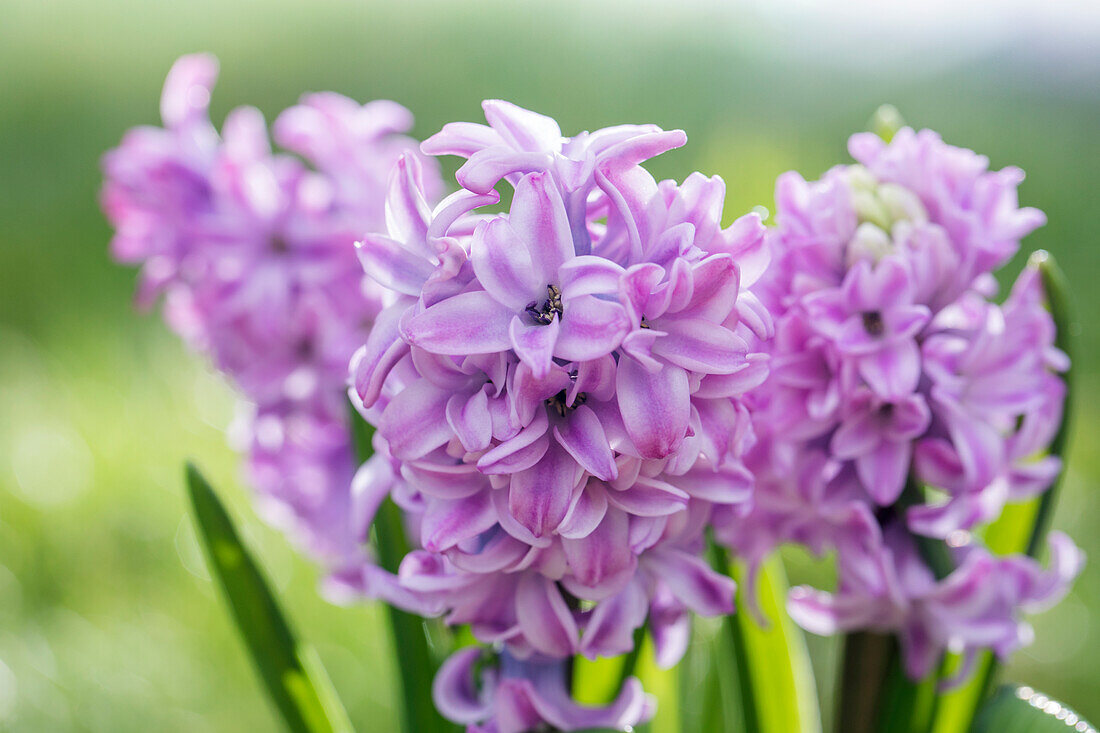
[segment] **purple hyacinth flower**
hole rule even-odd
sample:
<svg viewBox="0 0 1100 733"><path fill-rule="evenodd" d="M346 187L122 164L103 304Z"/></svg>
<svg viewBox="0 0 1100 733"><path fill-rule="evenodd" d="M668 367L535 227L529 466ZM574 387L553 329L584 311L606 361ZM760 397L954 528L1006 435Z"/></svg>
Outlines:
<svg viewBox="0 0 1100 733"><path fill-rule="evenodd" d="M963 550L957 569L942 581L937 581L920 558L912 539L895 524L881 534L873 519L866 515L853 521L848 540L840 545L841 579L836 595L801 587L793 590L788 605L792 617L806 629L822 635L857 629L898 632L902 645L907 673L913 680L927 676L947 648L960 650L969 661L981 648L990 648L1002 659L1031 640L1030 627L1020 619L1021 613L1038 611L1053 605L1063 596L1083 565L1083 554L1061 533L1050 535L1051 567L1046 571L1029 557L1015 556L997 558L977 546Z"/></svg>
<svg viewBox="0 0 1100 733"><path fill-rule="evenodd" d="M554 358L585 362L608 354L617 347L630 325L622 305L574 287L570 271L565 268L576 260L571 230L559 192L545 175L534 173L523 177L517 184L509 218L495 218L479 225L472 238L470 256L473 270L484 290L466 292L427 308L410 320L402 333L408 342L431 352L454 355L488 353L510 348L530 367L536 378L545 378Z"/></svg>
<svg viewBox="0 0 1100 733"><path fill-rule="evenodd" d="M349 524L350 484L354 469L346 411L347 360L364 341L387 296L364 276L352 244L362 231L384 226L383 206L389 170L402 155L418 156L416 142L402 134L411 127L411 114L391 101L361 105L335 94L310 95L277 118L275 137L298 156L273 150L262 114L250 107L232 110L220 131L209 120L209 103L218 68L213 56L195 55L179 58L167 77L161 102L163 128L139 127L127 133L119 147L104 156L103 210L117 230L111 246L118 259L143 265L137 300L146 306L163 296L165 321L231 379L255 411L241 443L249 453L248 474L266 518L289 532L312 553L337 566L362 557L357 528ZM431 163L417 181L431 201L443 186Z"/></svg>
<svg viewBox="0 0 1100 733"><path fill-rule="evenodd" d="M830 443L831 453L841 460L854 460L860 479L875 502L881 505L890 505L899 497L904 486L911 462L913 440L925 433L932 416L923 396L912 394L891 402L881 401L867 391L853 396L845 409L847 416L833 434Z"/></svg>
<svg viewBox="0 0 1100 733"><path fill-rule="evenodd" d="M920 372L920 356L915 337L930 319L928 307L913 303L910 280L903 262L887 257L874 265L865 260L859 261L849 272L840 288L820 291L805 298L807 311L815 328L833 341L840 352L850 357L855 368L875 393L886 400L902 397L916 388Z"/></svg>
<svg viewBox="0 0 1100 733"><path fill-rule="evenodd" d="M637 678L629 678L614 701L603 707L582 706L574 702L567 688L566 663L562 660L534 657L521 660L504 651L494 665L478 665L486 653L477 647L458 651L444 663L433 684L433 698L441 713L454 722L467 725L470 733L522 733L548 726L561 731L585 730L594 728L627 731L651 718L654 711L654 704L643 692Z"/></svg>

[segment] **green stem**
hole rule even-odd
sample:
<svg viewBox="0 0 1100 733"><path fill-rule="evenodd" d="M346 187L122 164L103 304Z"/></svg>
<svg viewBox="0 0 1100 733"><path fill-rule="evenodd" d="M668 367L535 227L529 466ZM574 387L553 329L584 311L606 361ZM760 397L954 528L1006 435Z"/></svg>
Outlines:
<svg viewBox="0 0 1100 733"><path fill-rule="evenodd" d="M933 673L919 682L911 681L905 672L898 640L893 635L870 632L858 632L846 635L840 687L840 699L837 712L837 730L846 733L923 733L930 729L936 706L938 674Z"/></svg>
<svg viewBox="0 0 1100 733"><path fill-rule="evenodd" d="M896 651L896 642L892 636L866 632L857 632L846 635L845 640L838 699L836 730L846 733L873 733L877 731L879 709L882 701L892 657Z"/></svg>

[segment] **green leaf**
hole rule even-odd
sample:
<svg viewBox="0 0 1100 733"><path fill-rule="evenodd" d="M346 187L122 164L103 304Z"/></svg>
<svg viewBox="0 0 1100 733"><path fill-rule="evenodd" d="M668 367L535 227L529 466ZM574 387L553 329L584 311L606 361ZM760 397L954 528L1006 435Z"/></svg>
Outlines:
<svg viewBox="0 0 1100 733"><path fill-rule="evenodd" d="M576 655L572 662L572 692L577 702L590 705L604 705L610 703L619 695L626 680L637 672L638 659L645 639L646 626L644 624L635 630L633 637L634 644L630 653L616 657L589 659L582 655Z"/></svg>
<svg viewBox="0 0 1100 733"><path fill-rule="evenodd" d="M787 582L782 560L776 554L762 563L756 574L755 596L764 624L759 623L749 609L750 577L746 565L739 561L731 564L725 551L712 544L713 562L720 571L727 572L737 581L737 613L722 620L727 646L720 653L732 663L715 667L722 685L724 700L733 700L738 703L733 709L736 722L727 719L725 730L743 730L752 733L821 733L821 722L815 682L804 636L785 611Z"/></svg>
<svg viewBox="0 0 1100 733"><path fill-rule="evenodd" d="M431 733L435 731L455 731L457 727L444 720L436 710L431 693L433 679L438 668L438 661L432 649L432 639L436 634L432 626L423 619L387 604L387 612L394 648L396 665L401 678L400 695L402 730L406 733ZM401 511L388 497L380 506L371 528L379 565L388 572L396 573L402 560L410 549L406 536ZM373 430L351 406L350 419L355 455L361 465L374 453L370 442Z"/></svg>
<svg viewBox="0 0 1100 733"><path fill-rule="evenodd" d="M1074 314L1069 288L1064 274L1050 254L1042 249L1030 256L1028 266L1038 268L1056 331L1055 345L1071 358L1071 368L1062 376L1066 386L1063 408L1062 422L1050 446L1050 454L1062 458L1064 464L1073 405L1073 383L1074 372L1072 368L1073 351L1072 347L1076 329ZM1027 548L1027 554L1035 557L1042 547L1053 513L1064 472L1064 468L1053 486L1044 493L1039 502L1035 524Z"/></svg>
<svg viewBox="0 0 1100 733"><path fill-rule="evenodd" d="M1096 729L1066 706L1026 686L1003 685L988 701L979 712L970 729L971 733L1096 733Z"/></svg>
<svg viewBox="0 0 1100 733"><path fill-rule="evenodd" d="M780 557L776 553L762 564L757 573L756 598L766 624L762 627L748 610L747 600L749 575L743 562L735 562L733 576L738 583L738 612L735 617L740 630L760 732L765 733L820 733L822 726L814 676L803 632L790 618L785 609L788 586L784 567Z"/></svg>
<svg viewBox="0 0 1100 733"><path fill-rule="evenodd" d="M218 580L240 635L269 694L290 731L311 733L352 731L352 727L318 658L311 648L298 641L261 572L247 549L242 543L230 517L212 489L194 465L187 463L186 479L195 519L212 573Z"/></svg>

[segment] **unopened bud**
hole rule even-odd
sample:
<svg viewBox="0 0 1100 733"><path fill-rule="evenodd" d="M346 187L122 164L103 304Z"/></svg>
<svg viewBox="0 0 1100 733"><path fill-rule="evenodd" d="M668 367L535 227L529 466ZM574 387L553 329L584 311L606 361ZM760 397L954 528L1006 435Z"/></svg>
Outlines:
<svg viewBox="0 0 1100 733"><path fill-rule="evenodd" d="M870 222L861 223L847 246L847 263L849 267L862 260L868 260L875 262L893 251L894 247L890 235L880 227Z"/></svg>

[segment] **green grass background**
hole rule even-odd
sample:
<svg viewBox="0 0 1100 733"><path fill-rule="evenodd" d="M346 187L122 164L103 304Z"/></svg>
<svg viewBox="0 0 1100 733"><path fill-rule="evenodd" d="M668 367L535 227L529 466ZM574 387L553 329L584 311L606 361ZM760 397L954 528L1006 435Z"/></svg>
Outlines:
<svg viewBox="0 0 1100 733"><path fill-rule="evenodd" d="M217 121L235 104L252 103L271 116L307 90L333 89L360 99L394 98L417 112L417 135L429 135L448 119L480 120L479 99L500 96L558 117L565 132L630 121L686 128L691 142L651 165L656 175L681 177L694 169L721 174L729 184L728 218L759 203L771 208L773 177L791 167L813 176L846 159L845 141L883 101L895 103L912 124L939 129L949 141L988 153L997 167L1017 163L1028 172L1021 199L1046 211L1051 222L1023 245L1055 252L1073 284L1081 316L1079 412L1065 494L1054 525L1073 534L1095 559L1064 604L1035 619L1037 644L1014 658L1008 674L1064 699L1094 720L1100 719L1100 582L1098 412L1100 261L1096 254L1100 80L1050 68L1021 75L1008 57L988 55L922 77L840 67L812 57L784 58L753 32L753 17L705 9L661 14L651 5L592 6L574 2L548 7L524 2L376 4L335 0L307 3L138 0L108 2L0 0L0 731L225 731L274 729L275 725L202 564L185 508L181 465L186 456L196 458L229 501L303 633L314 641L353 717L363 731L393 731L393 660L377 606L336 609L316 596L317 572L253 514L223 431L233 414L233 394L151 316L132 312L133 272L110 263L106 249L110 231L97 210L98 159L130 125L156 122L159 89L170 63L183 52L213 51L223 64L212 107ZM825 701L835 644L811 638ZM793 581L813 572L798 566Z"/></svg>

